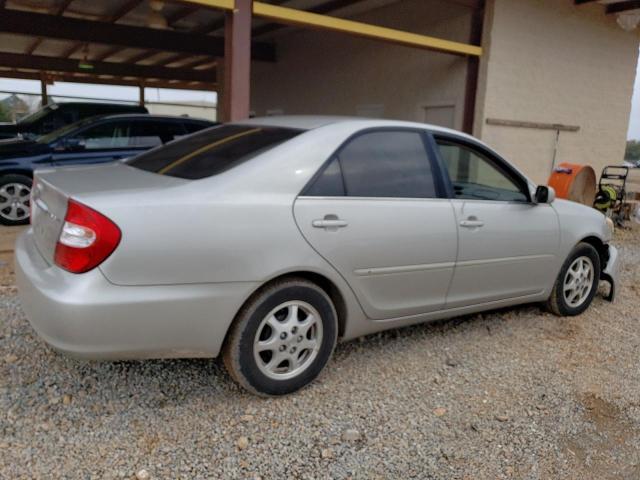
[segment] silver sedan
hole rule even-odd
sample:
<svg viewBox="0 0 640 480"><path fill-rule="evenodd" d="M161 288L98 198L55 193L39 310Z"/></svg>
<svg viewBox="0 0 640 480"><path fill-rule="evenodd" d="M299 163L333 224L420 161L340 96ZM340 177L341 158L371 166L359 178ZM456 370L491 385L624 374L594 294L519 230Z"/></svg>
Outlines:
<svg viewBox="0 0 640 480"><path fill-rule="evenodd" d="M16 255L19 289L26 312L39 335L56 349L81 357L109 359L168 357L222 357L232 376L250 391L265 395L287 394L311 382L327 364L338 339L347 340L382 330L518 304L540 302L557 315L578 315L590 306L601 280L609 281L613 298L618 257L604 216L591 208L554 198L553 189L535 185L482 142L458 132L417 123L323 117L279 117L228 124L205 130L121 163L36 172L33 193L33 226L18 239Z"/></svg>

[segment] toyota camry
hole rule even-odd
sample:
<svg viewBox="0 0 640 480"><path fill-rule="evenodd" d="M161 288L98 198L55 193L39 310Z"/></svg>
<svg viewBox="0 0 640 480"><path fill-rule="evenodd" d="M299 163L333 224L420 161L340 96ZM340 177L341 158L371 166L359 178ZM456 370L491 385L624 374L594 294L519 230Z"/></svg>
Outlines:
<svg viewBox="0 0 640 480"><path fill-rule="evenodd" d="M19 291L28 317L37 333L56 349L82 358L109 359L222 356L232 378L254 393L273 396L292 392L310 383L326 367L338 339L345 340L387 329L524 303L540 302L557 315L578 315L590 306L602 279L610 284L609 299L614 295L618 258L604 215L588 207L555 198L551 187L538 186L486 145L468 135L434 126L407 122L323 117L274 117L216 126L118 163L36 171L32 196L32 226L17 241L16 256Z"/></svg>

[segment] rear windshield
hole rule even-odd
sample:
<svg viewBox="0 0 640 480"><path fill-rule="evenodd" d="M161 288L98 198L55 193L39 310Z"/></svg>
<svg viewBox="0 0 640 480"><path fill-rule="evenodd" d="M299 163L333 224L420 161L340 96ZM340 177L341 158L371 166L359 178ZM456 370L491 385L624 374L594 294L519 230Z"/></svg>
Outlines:
<svg viewBox="0 0 640 480"><path fill-rule="evenodd" d="M224 125L205 130L142 154L126 162L130 166L154 173L186 179L199 179L212 176L232 168L300 134L302 130L272 127L233 125Z"/></svg>

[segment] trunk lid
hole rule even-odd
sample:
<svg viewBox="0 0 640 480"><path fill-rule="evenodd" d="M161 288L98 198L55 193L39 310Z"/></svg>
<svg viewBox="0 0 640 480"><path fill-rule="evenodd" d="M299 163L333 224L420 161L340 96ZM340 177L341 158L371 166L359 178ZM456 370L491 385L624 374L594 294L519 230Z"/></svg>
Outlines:
<svg viewBox="0 0 640 480"><path fill-rule="evenodd" d="M128 166L122 163L41 170L35 172L31 206L32 214L31 221L37 247L48 263L53 264L56 246L66 217L68 200L72 198L108 216L110 212L105 212L103 207L110 199L117 199L120 203L128 194L139 193L150 190L183 184L187 181L148 173Z"/></svg>

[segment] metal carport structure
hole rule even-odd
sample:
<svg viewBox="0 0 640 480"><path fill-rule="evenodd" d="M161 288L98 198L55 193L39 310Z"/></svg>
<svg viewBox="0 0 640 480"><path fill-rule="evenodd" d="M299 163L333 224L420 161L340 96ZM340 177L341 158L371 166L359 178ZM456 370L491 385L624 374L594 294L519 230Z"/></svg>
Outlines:
<svg viewBox="0 0 640 480"><path fill-rule="evenodd" d="M103 1L79 0L0 0L0 76L40 80L44 99L47 94L47 83L57 81L139 86L144 102L144 87L161 87L217 91L221 98L220 109L224 120L242 119L249 115L251 61L276 62L279 54L271 39L280 29L291 26L334 31L412 47L468 57L467 86L465 95L464 130L472 131L482 37L485 0L449 0L474 10L468 42L462 43L345 19L382 4L396 3L401 9L401 0L224 0L133 0ZM605 1L607 13L617 13L639 7L638 1ZM575 4L591 3L589 0L575 0Z"/></svg>
<svg viewBox="0 0 640 480"><path fill-rule="evenodd" d="M144 93L144 87L158 87L215 91L219 93L222 117L229 121L249 116L250 65L252 61L277 62L277 50L269 38L287 25L331 30L411 47L450 53L476 59L480 56L479 37L465 44L339 18L380 4L379 0L272 0L265 2L246 0L183 0L179 1L123 0L116 2L80 0L0 0L0 77L41 80L43 97L47 96L47 84L53 81L139 86ZM469 5L481 5L477 0L456 0Z"/></svg>

